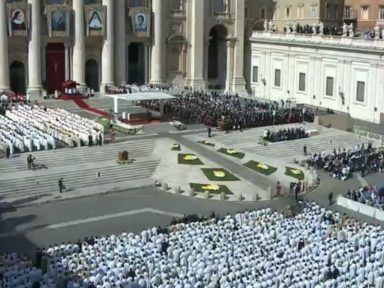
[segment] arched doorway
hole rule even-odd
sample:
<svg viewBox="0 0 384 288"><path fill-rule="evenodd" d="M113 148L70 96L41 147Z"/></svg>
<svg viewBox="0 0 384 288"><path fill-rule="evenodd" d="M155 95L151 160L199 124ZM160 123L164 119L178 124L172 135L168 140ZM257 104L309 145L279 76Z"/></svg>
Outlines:
<svg viewBox="0 0 384 288"><path fill-rule="evenodd" d="M86 61L86 73L85 78L86 84L87 86L95 91L98 91L99 89L99 76L98 65L95 59L88 59L90 60Z"/></svg>
<svg viewBox="0 0 384 288"><path fill-rule="evenodd" d="M210 37L208 51L208 76L210 84L215 89L224 89L226 80L227 56L227 52L226 39L228 35L228 32L225 26L221 25L216 25L210 30L209 37Z"/></svg>
<svg viewBox="0 0 384 288"><path fill-rule="evenodd" d="M10 66L10 86L11 90L15 92L15 93L26 94L26 90L25 71L25 67L23 63L18 61L14 61Z"/></svg>
<svg viewBox="0 0 384 288"><path fill-rule="evenodd" d="M146 70L145 72L146 58L145 47L144 43L134 42L128 46L128 83L133 84L133 83L140 84L144 84L145 82L145 76Z"/></svg>
<svg viewBox="0 0 384 288"><path fill-rule="evenodd" d="M66 80L65 77L65 47L63 43L49 43L46 47L46 78L48 86L48 93L52 93L56 90L61 91L62 87L62 83Z"/></svg>

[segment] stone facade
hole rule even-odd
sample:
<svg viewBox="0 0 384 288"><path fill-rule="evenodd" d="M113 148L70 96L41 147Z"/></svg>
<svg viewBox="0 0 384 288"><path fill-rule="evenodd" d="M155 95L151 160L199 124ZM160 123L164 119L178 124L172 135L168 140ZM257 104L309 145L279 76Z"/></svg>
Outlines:
<svg viewBox="0 0 384 288"><path fill-rule="evenodd" d="M16 36L12 27L5 21L0 21L0 89L11 89L20 93L26 93L25 88L37 97L46 89L50 93L59 88L62 82L69 79L77 81L81 88L90 87L102 91L106 85L119 84L123 82L134 83L170 83L181 86L189 85L197 89L204 88L215 88L241 92L245 92L246 82L244 75L249 67L244 65L244 51L249 51L249 37L253 29L262 27L263 19L273 17L272 0L251 1L247 0L78 0L32 0L16 1L9 0L0 2L0 14L11 21L10 6L27 2L30 16L26 36ZM53 26L55 10L62 10L66 23L65 32ZM140 13L145 19L146 30L142 27L136 31L136 18ZM96 23L101 27L90 27L89 13L96 14Z"/></svg>
<svg viewBox="0 0 384 288"><path fill-rule="evenodd" d="M331 109L349 114L354 118L376 123L382 123L384 114L384 100L383 96L384 86L384 40L375 40L369 41L362 39L313 35L312 36L297 34L283 34L263 32L254 32L252 36L251 85L254 96L268 100L280 101L289 99L293 102L316 106Z"/></svg>
<svg viewBox="0 0 384 288"><path fill-rule="evenodd" d="M345 0L344 7L344 13L343 15L344 21L349 21L354 23L358 31L365 31L373 28L377 25L384 27L384 2L381 0Z"/></svg>

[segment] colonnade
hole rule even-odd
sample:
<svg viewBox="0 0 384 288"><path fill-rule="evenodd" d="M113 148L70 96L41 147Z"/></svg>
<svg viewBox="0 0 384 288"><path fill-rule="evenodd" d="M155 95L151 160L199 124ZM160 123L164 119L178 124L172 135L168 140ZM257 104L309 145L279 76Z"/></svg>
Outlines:
<svg viewBox="0 0 384 288"><path fill-rule="evenodd" d="M126 0L102 0L102 4L106 7L106 27L102 41L101 64L101 90L107 85L112 85L126 80L128 76L126 67L127 53L126 26L121 24L126 22ZM206 71L205 44L207 43L205 35L207 16L205 0L194 0L190 2L191 14L191 33L188 45L183 45L184 65L187 70L187 57L189 57L189 68L186 76L190 85L195 89L203 89L207 87ZM152 0L153 20L151 42L145 43L146 67L148 77L146 80L151 83L158 84L166 82L167 28L167 12L165 0ZM244 44L244 22L245 0L233 0L235 9L230 9L234 13L233 30L227 40L227 57L226 90L237 90L245 89L245 82L243 74ZM85 87L85 66L86 54L85 41L84 0L72 1L74 17L74 33L72 43L66 43L66 70L71 66L70 72L66 71L66 77L70 77L80 84L80 89ZM42 65L42 52L41 29L40 25L41 13L40 0L27 0L31 8L31 18L28 47L28 90L32 95L41 93L42 89ZM10 88L9 81L8 44L7 21L1 20L0 25L0 90L6 90ZM0 1L0 19L7 19L6 12L6 1Z"/></svg>

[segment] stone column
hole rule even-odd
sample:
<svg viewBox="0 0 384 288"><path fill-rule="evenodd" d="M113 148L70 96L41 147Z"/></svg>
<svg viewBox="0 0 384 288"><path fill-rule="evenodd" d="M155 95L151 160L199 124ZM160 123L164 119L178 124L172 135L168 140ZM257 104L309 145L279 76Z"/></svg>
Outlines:
<svg viewBox="0 0 384 288"><path fill-rule="evenodd" d="M149 79L149 63L150 47L149 43L145 42L144 45L144 60L145 66L144 77L145 83L148 83Z"/></svg>
<svg viewBox="0 0 384 288"><path fill-rule="evenodd" d="M226 70L227 68L226 75L226 83L225 88L226 92L230 92L231 91L233 92L231 85L233 80L233 64L234 64L233 60L234 56L234 52L235 40L231 38L229 40L228 38L226 43L227 47L227 65Z"/></svg>
<svg viewBox="0 0 384 288"><path fill-rule="evenodd" d="M164 73L165 69L165 61L166 39L165 31L166 29L165 24L166 16L166 12L164 8L164 0L152 0L152 7L154 15L154 24L153 22L154 31L152 47L151 66L151 78L150 82L154 84L159 84L164 83L165 77Z"/></svg>
<svg viewBox="0 0 384 288"><path fill-rule="evenodd" d="M236 0L235 23L235 32L236 44L234 54L234 68L233 87L233 91L240 93L246 93L246 84L244 76L244 31L245 23L244 25L245 13L245 0Z"/></svg>
<svg viewBox="0 0 384 288"><path fill-rule="evenodd" d="M84 93L86 89L85 78L85 40L84 31L85 33L84 24L84 0L77 0L72 2L73 8L75 15L74 36L74 40L72 61L73 61L72 65L73 73L72 71L73 80L80 84L78 87L79 91Z"/></svg>
<svg viewBox="0 0 384 288"><path fill-rule="evenodd" d="M114 14L113 7L114 0L103 0L103 5L105 5L107 10L106 17L107 21L106 34L104 37L104 42L102 52L102 78L100 90L101 94L105 93L105 87L108 85L114 85L114 22Z"/></svg>
<svg viewBox="0 0 384 288"><path fill-rule="evenodd" d="M204 33L205 29L204 24L204 8L205 0L193 0L191 6L192 4L192 14L190 22L191 22L192 28L191 27L192 32L191 39L192 37L191 46L191 85L194 90L198 90L205 89L206 83L204 76L204 38Z"/></svg>
<svg viewBox="0 0 384 288"><path fill-rule="evenodd" d="M27 0L31 7L31 18L30 37L28 49L28 74L29 80L27 89L30 94L30 100L34 100L41 96L42 88L42 82L41 59L41 40L40 17L40 0Z"/></svg>
<svg viewBox="0 0 384 288"><path fill-rule="evenodd" d="M126 12L125 0L115 0L116 5L115 9L115 34L116 38L115 53L116 57L115 58L115 79L117 84L121 84L122 82L127 80L126 73L127 58L126 29Z"/></svg>
<svg viewBox="0 0 384 288"><path fill-rule="evenodd" d="M0 1L0 90L9 90L10 86L9 74L8 47L7 21L6 5L6 1Z"/></svg>
<svg viewBox="0 0 384 288"><path fill-rule="evenodd" d="M182 46L182 74L185 79L187 72L187 43L183 43Z"/></svg>
<svg viewBox="0 0 384 288"><path fill-rule="evenodd" d="M71 79L71 75L70 70L71 69L70 64L70 45L69 43L65 43L65 80ZM75 67L74 69L76 69Z"/></svg>

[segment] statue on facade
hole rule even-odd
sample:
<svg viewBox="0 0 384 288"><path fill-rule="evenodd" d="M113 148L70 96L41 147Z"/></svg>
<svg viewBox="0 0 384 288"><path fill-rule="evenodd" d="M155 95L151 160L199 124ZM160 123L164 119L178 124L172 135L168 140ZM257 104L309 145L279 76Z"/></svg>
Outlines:
<svg viewBox="0 0 384 288"><path fill-rule="evenodd" d="M384 40L384 29L382 29L381 32L381 39Z"/></svg>
<svg viewBox="0 0 384 288"><path fill-rule="evenodd" d="M348 27L348 33L350 38L353 38L354 36L354 27L352 22Z"/></svg>
<svg viewBox="0 0 384 288"><path fill-rule="evenodd" d="M315 34L316 36L317 32L317 27L315 23L312 25L312 34Z"/></svg>
<svg viewBox="0 0 384 288"><path fill-rule="evenodd" d="M375 35L375 39L380 39L380 28L377 24L374 28Z"/></svg>
<svg viewBox="0 0 384 288"><path fill-rule="evenodd" d="M273 20L270 20L268 25L269 31L270 32L274 32L275 31L275 27L273 22L271 21Z"/></svg>
<svg viewBox="0 0 384 288"><path fill-rule="evenodd" d="M348 32L348 26L345 22L343 25L343 32L342 36L346 37Z"/></svg>
<svg viewBox="0 0 384 288"><path fill-rule="evenodd" d="M268 26L268 21L265 19L263 24L264 32L268 32L269 31Z"/></svg>
<svg viewBox="0 0 384 288"><path fill-rule="evenodd" d="M290 25L286 25L285 27L286 31L286 33L290 34L291 33L291 29Z"/></svg>
<svg viewBox="0 0 384 288"><path fill-rule="evenodd" d="M294 23L293 26L293 33L296 33L297 31L298 24L296 23Z"/></svg>
<svg viewBox="0 0 384 288"><path fill-rule="evenodd" d="M319 27L319 34L322 35L324 34L324 26L323 22L320 22Z"/></svg>

